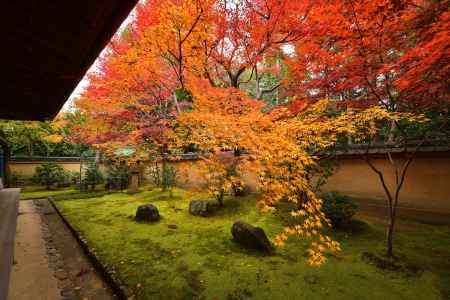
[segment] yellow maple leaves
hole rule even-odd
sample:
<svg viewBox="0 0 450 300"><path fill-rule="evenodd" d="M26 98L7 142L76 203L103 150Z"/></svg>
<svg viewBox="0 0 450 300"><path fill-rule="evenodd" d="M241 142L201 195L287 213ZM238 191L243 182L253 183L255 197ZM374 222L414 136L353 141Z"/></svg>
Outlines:
<svg viewBox="0 0 450 300"><path fill-rule="evenodd" d="M263 113L257 103L236 91L208 87L198 90L198 81L196 87L192 87L194 102L194 110L180 114L179 120L180 130L190 133L186 141L197 144L202 149L209 150L209 158L204 161L211 183L210 192L214 195L218 195L231 186L235 177L227 177L224 164L216 158L221 149L245 149L250 154L240 159L240 163L249 162L259 175L262 196L258 205L262 211L269 212L277 209L277 204L282 201L292 202L293 206L290 215L298 220L295 225L286 227L282 232L273 238L273 243L278 246L282 246L290 236L296 235L311 240L309 255L309 264L317 266L323 264L326 260L325 252L335 252L341 250L339 243L323 233L323 228L332 226L322 211L322 202L313 191L312 182L308 170L317 164L321 153L336 143L339 137L350 135L356 139L362 140L376 133L379 129L379 124L383 121L405 119L416 121L422 118L407 114L402 114L389 112L380 107L375 107L364 110L343 112L335 116L328 115L327 110L330 106L330 101L325 99L314 104L297 115L290 115L284 112L282 119L279 112ZM234 102L238 94L241 98L239 103Z"/></svg>

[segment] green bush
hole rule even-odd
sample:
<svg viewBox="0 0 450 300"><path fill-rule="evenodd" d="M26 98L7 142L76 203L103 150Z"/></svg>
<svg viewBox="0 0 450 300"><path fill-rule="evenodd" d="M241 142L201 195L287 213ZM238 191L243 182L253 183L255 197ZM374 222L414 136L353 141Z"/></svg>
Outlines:
<svg viewBox="0 0 450 300"><path fill-rule="evenodd" d="M12 172L11 176L10 174L10 183L11 187L24 187L33 183L34 183L33 178L33 176L25 175L20 174L15 172Z"/></svg>
<svg viewBox="0 0 450 300"><path fill-rule="evenodd" d="M67 187L71 185L71 172L63 169L60 174L58 180L56 184L57 187Z"/></svg>
<svg viewBox="0 0 450 300"><path fill-rule="evenodd" d="M90 186L91 190L95 190L96 185L101 184L104 180L103 175L99 169L99 168L96 162L89 162L85 175L83 179L82 186L85 190L86 189Z"/></svg>
<svg viewBox="0 0 450 300"><path fill-rule="evenodd" d="M39 184L45 185L46 189L50 189L52 186L65 180L66 174L67 170L66 172L63 167L53 162L47 162L42 164L36 168L36 172L32 179L34 183Z"/></svg>
<svg viewBox="0 0 450 300"><path fill-rule="evenodd" d="M327 217L331 220L333 227L341 227L347 225L355 214L358 207L357 203L349 197L345 195L335 192L329 192L321 195L323 202L323 211Z"/></svg>
<svg viewBox="0 0 450 300"><path fill-rule="evenodd" d="M57 187L68 187L72 185L76 185L79 181L80 173L75 171L70 171L63 169L60 175L59 179L57 183Z"/></svg>
<svg viewBox="0 0 450 300"><path fill-rule="evenodd" d="M105 187L108 190L123 190L127 188L129 183L131 174L130 169L127 165L116 165L111 163L108 167L107 171L107 175Z"/></svg>
<svg viewBox="0 0 450 300"><path fill-rule="evenodd" d="M70 178L71 184L75 185L78 184L78 183L80 179L80 172L76 171L69 171L70 175Z"/></svg>

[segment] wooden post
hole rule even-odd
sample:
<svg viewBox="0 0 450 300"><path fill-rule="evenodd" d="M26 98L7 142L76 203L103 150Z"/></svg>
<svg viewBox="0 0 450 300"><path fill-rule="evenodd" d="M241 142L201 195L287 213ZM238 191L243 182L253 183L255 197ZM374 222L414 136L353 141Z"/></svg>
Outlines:
<svg viewBox="0 0 450 300"><path fill-rule="evenodd" d="M131 168L131 181L128 189L128 193L133 194L133 193L137 193L139 190L139 169L137 165Z"/></svg>
<svg viewBox="0 0 450 300"><path fill-rule="evenodd" d="M2 148L3 152L3 185L6 187L10 187L10 175L9 162L11 155L11 148L8 143L6 139L2 135L2 131L0 134L0 147Z"/></svg>

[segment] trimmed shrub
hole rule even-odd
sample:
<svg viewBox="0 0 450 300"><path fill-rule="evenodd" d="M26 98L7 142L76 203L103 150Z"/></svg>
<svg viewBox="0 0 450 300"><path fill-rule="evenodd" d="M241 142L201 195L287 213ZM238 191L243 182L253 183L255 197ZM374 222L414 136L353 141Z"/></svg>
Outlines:
<svg viewBox="0 0 450 300"><path fill-rule="evenodd" d="M331 220L333 226L337 228L347 225L350 221L356 212L358 207L357 203L349 197L345 195L335 192L331 192L327 193L322 193L321 197L323 201L323 206L322 208L327 218Z"/></svg>
<svg viewBox="0 0 450 300"><path fill-rule="evenodd" d="M53 162L45 162L36 168L36 172L33 178L33 182L39 184L45 185L46 189L50 189L54 185L64 180L66 171L59 165Z"/></svg>
<svg viewBox="0 0 450 300"><path fill-rule="evenodd" d="M10 176L10 183L11 187L15 187L16 188L20 187L24 187L30 184L34 183L33 178L33 176L19 174L19 173L12 172Z"/></svg>
<svg viewBox="0 0 450 300"><path fill-rule="evenodd" d="M131 172L128 166L123 164L124 165L116 165L111 163L108 167L107 171L107 175L105 187L108 190L123 190L127 188L130 181Z"/></svg>
<svg viewBox="0 0 450 300"><path fill-rule="evenodd" d="M102 174L99 169L97 163L93 162L90 162L86 171L85 178L83 178L83 185L87 188L89 185L91 188L91 190L95 190L96 185L102 183L104 179Z"/></svg>
<svg viewBox="0 0 450 300"><path fill-rule="evenodd" d="M77 183L79 180L79 172L74 171L70 171L63 169L60 174L59 179L57 182L57 187L68 187L72 185Z"/></svg>
<svg viewBox="0 0 450 300"><path fill-rule="evenodd" d="M69 171L70 175L70 178L71 184L76 185L79 183L80 177L80 172L74 171Z"/></svg>

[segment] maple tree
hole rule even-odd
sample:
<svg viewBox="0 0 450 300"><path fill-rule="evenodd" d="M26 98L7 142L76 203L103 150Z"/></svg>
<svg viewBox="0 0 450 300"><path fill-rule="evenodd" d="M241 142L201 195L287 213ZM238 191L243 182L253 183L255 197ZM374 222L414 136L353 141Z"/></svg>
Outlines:
<svg viewBox="0 0 450 300"><path fill-rule="evenodd" d="M247 0L243 1L208 0L145 1L137 7L135 17L124 33L114 38L97 71L90 74L89 85L77 104L86 118L83 128L78 128L78 135L85 142L96 145L111 157L119 156L117 149L132 149L125 159L130 162L156 157L164 163L168 153L176 154L193 145L198 149L208 175L210 191L221 202L224 193L237 183L238 176L227 174L227 166L219 158L223 151L244 149L250 154L236 161L237 169L253 167L260 176L263 195L260 205L263 210L274 210L279 201L286 200L297 204L291 215L300 217L301 222L293 228L289 227L274 239L275 244L282 244L289 235L295 234L311 238L310 263L316 265L323 263L325 250L339 251L339 244L321 233L321 228L330 224L321 211L321 200L316 196L309 172L316 166L322 153L338 142L339 138L350 136L357 142L371 140L387 124L396 124L391 131L400 130L403 124L425 120L414 114L414 108L441 109L448 99L448 47L445 42L448 35L446 1L404 1L400 0L350 1ZM286 103L267 112L261 99L279 89ZM250 83L254 84L254 91L244 90ZM392 207L396 207L397 199L389 202ZM334 107L335 114L327 113Z"/></svg>
<svg viewBox="0 0 450 300"><path fill-rule="evenodd" d="M195 44L205 38L206 23L209 1L193 1L150 1L137 7L135 21L129 27L126 35L118 36L111 42L110 51L103 57L100 70L90 74L90 84L78 102L78 107L87 112L87 120L89 124L84 134L87 141L100 147L114 157L114 150L132 145L136 150L134 160L151 156L159 156L163 161L167 146L164 132L176 115L185 105L189 97L184 88L185 69L188 63L194 64L199 56Z"/></svg>
<svg viewBox="0 0 450 300"><path fill-rule="evenodd" d="M149 1L137 6L135 19L124 34L113 39L108 52L102 59L99 70L90 74L90 83L77 105L83 110L96 113L87 114L88 121L97 126L87 126L87 129L96 127L93 131L85 130L85 139L106 149L118 148L125 143L139 144L141 148L145 139L149 148L164 148L164 131L168 120L174 119L177 113L186 108L190 99L189 91L185 89L185 77L189 74L202 78L207 78L212 85L239 87L239 79L245 70L257 68L257 64L266 52L275 51L283 44L300 38L303 32L288 24L298 19L289 12L300 11L300 4L295 1L224 1L187 0L183 1Z"/></svg>
<svg viewBox="0 0 450 300"><path fill-rule="evenodd" d="M309 175L307 169L317 164L320 159L319 153L325 151L335 144L339 138L350 134L357 140L362 140L366 137L376 133L380 130L379 123L383 121L404 119L410 121L419 121L414 115L389 112L378 106L357 112L353 111L345 112L336 117L325 114L330 102L326 100L320 101L298 113L292 113L287 107L281 107L268 114L261 110L263 103L250 98L237 89L211 87L205 80L201 84L198 80L190 87L194 100L192 111L181 113L177 119L178 125L175 135L183 140L179 144L194 143L202 149L208 149L207 155L219 157L223 149L247 149L250 154L240 162L247 168L250 164L258 172L263 196L259 203L263 211L274 211L278 202L286 200L295 204L295 208L291 211L291 215L300 218L301 222L294 226L285 228L284 232L277 236L273 240L276 245L282 245L289 235L298 235L312 239L309 262L313 265L321 265L325 260L324 251L340 251L339 243L322 233L321 229L326 226L332 226L321 210L322 202L314 192L312 179ZM227 186L226 180L223 186Z"/></svg>
<svg viewBox="0 0 450 300"><path fill-rule="evenodd" d="M54 122L22 121L17 121L10 120L6 121L0 121L0 129L3 133L5 139L10 145L11 155L16 156L72 156L78 146L68 140L64 141L58 133L58 129L53 126Z"/></svg>
<svg viewBox="0 0 450 300"><path fill-rule="evenodd" d="M449 20L448 1L352 1L320 2L310 9L311 26L315 28L301 43L295 43L296 55L287 61L290 66L289 93L306 99L319 99L326 97L334 99L342 106L361 108L382 104L388 111L407 111L417 113L431 111L437 112L441 125L437 132L448 125L449 48L448 43L449 33L448 24ZM390 132L385 143L404 149L404 156L397 161L387 148L387 158L395 172L395 181L392 189L388 187L385 174L374 164L369 154L375 136L368 137L365 158L372 170L377 174L387 198L389 225L387 231L387 255L392 256L392 239L399 196L405 180L408 169L417 151L429 139L430 129L420 136L411 133L408 129L408 123L393 121L387 124ZM411 143L416 143L411 151Z"/></svg>
<svg viewBox="0 0 450 300"><path fill-rule="evenodd" d="M261 1L216 1L214 32L203 43L205 62L204 74L211 84L217 86L239 88L241 84L246 82L253 77L256 77L258 93L257 98L260 98L263 91L259 89L258 67L265 58L280 56L281 47L291 42L301 40L307 30L304 24L310 1L264 0ZM244 72L250 70L249 79L243 79ZM277 89L277 84L270 89Z"/></svg>
<svg viewBox="0 0 450 300"><path fill-rule="evenodd" d="M425 106L435 106L448 101L448 27L449 15L447 11L448 1L358 1L319 2L310 9L309 15L312 29L309 35L300 42L295 43L295 56L288 60L291 72L290 83L290 91L297 96L320 99L324 97L332 98L354 107L365 107L376 104L382 104L388 109L394 111L403 111Z"/></svg>

